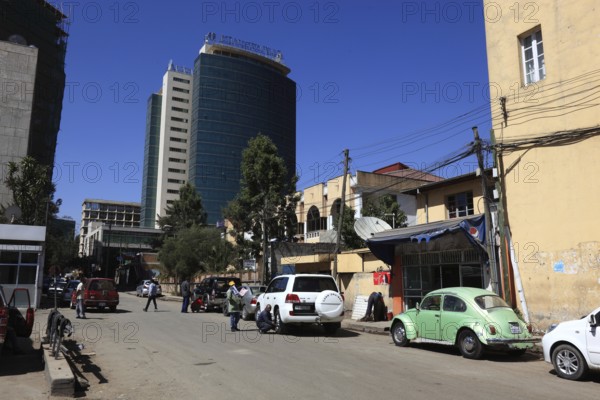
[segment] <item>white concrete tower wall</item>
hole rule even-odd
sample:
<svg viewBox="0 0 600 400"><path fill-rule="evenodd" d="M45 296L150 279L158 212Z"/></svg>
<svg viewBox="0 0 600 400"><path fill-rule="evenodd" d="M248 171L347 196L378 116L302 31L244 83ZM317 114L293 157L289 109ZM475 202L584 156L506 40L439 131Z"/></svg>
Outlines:
<svg viewBox="0 0 600 400"><path fill-rule="evenodd" d="M38 54L38 49L14 43L0 41L0 169L0 205L9 206L13 204L12 192L6 186L4 181L8 162L18 162L28 154L28 148L30 140L30 129Z"/></svg>
<svg viewBox="0 0 600 400"><path fill-rule="evenodd" d="M191 70L175 66L171 63L163 78L160 136L157 183L156 213L163 217L168 204L179 198L179 188L187 181L189 162L189 152L191 125L193 79Z"/></svg>

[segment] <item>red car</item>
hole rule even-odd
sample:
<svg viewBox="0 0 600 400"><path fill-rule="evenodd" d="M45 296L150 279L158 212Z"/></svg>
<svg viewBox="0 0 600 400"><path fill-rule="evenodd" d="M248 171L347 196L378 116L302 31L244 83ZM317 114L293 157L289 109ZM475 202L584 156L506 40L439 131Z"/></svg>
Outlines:
<svg viewBox="0 0 600 400"><path fill-rule="evenodd" d="M29 337L32 332L34 321L34 311L30 303L30 298L28 289L24 288L15 288L9 302L7 304L5 295L2 286L0 286L0 350L6 338L7 332L9 326L14 329L16 336L21 337Z"/></svg>
<svg viewBox="0 0 600 400"><path fill-rule="evenodd" d="M99 278L88 278L84 284L83 296L83 300L85 308L94 308L103 309L107 307L113 312L116 311L117 306L119 303L119 295L117 291L115 283L113 279ZM77 291L74 289L71 300L71 308L75 308L77 295Z"/></svg>

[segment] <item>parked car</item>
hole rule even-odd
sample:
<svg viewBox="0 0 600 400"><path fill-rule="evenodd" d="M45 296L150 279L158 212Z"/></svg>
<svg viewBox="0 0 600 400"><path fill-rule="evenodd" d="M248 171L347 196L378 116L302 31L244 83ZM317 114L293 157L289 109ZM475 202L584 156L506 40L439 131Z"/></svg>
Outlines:
<svg viewBox="0 0 600 400"><path fill-rule="evenodd" d="M391 332L395 345L406 346L411 341L424 341L448 345L457 346L464 358L475 359L481 358L486 348L502 350L514 355L522 355L539 340L532 336L530 327L516 315L515 311L500 297L493 292L482 289L467 287L454 287L432 291L414 308L397 315L392 319Z"/></svg>
<svg viewBox="0 0 600 400"><path fill-rule="evenodd" d="M2 286L0 286L0 354L6 337L9 317L8 303L5 296Z"/></svg>
<svg viewBox="0 0 600 400"><path fill-rule="evenodd" d="M245 320L249 320L253 318L255 313L256 303L256 299L258 295L262 293L266 290L266 286L256 285L249 286L251 285L242 284L241 286L238 286L240 294L242 298L242 306L241 317ZM224 316L229 316L228 308L224 304L222 310Z"/></svg>
<svg viewBox="0 0 600 400"><path fill-rule="evenodd" d="M47 294L47 292L50 286L52 278L49 276L44 276L42 283L42 294Z"/></svg>
<svg viewBox="0 0 600 400"><path fill-rule="evenodd" d="M113 312L115 311L119 303L119 295L116 289L115 283L113 279L99 278L88 278L84 284L83 297L84 306L87 308L95 308L102 309L108 307ZM76 298L77 292L73 291L71 302L71 305L76 304Z"/></svg>
<svg viewBox="0 0 600 400"><path fill-rule="evenodd" d="M24 288L15 288L9 301L7 302L3 288L0 284L0 352L4 344L9 326L14 329L16 336L21 337L29 337L32 333L35 316L33 308L31 306L30 298L28 289Z"/></svg>
<svg viewBox="0 0 600 400"><path fill-rule="evenodd" d="M47 297L52 303L54 300L55 297L57 301L57 305L60 305L62 301L63 295L64 290L67 285L67 284L66 280L59 280L61 281L56 281L50 284L50 285L47 292Z"/></svg>
<svg viewBox="0 0 600 400"><path fill-rule="evenodd" d="M344 317L344 300L333 277L328 275L308 274L299 274L297 275L281 275L274 278L269 284L265 292L258 296L255 313L259 313L267 304L271 304L276 333L284 333L288 325L296 325L319 324L323 326L327 334L334 334L341 326L341 322Z"/></svg>
<svg viewBox="0 0 600 400"><path fill-rule="evenodd" d="M63 291L62 300L62 304L68 303L72 309L76 307L72 301L73 293L76 289L78 285L81 282L78 280L70 280L64 288Z"/></svg>
<svg viewBox="0 0 600 400"><path fill-rule="evenodd" d="M241 279L234 277L210 277L202 280L202 282L196 285L193 292L192 305L198 296L202 296L201 308L207 312L213 310L225 311L224 307L226 298L226 293L229 288L229 282L233 281L238 288L241 284ZM191 311L195 311L193 307Z"/></svg>
<svg viewBox="0 0 600 400"><path fill-rule="evenodd" d="M545 361L552 364L558 376L565 379L578 380L586 376L589 370L600 370L600 307L580 319L563 322L552 325L542 339L543 352Z"/></svg>
<svg viewBox="0 0 600 400"><path fill-rule="evenodd" d="M246 291L242 297L243 306L241 316L243 320L250 320L254 318L256 310L257 300L258 296L266 291L267 286L261 285L242 285L242 289L245 289Z"/></svg>
<svg viewBox="0 0 600 400"><path fill-rule="evenodd" d="M144 280L140 282L136 288L136 296L141 297L147 297L148 295L148 290L151 280ZM157 284L157 296L161 296L162 294L162 289L160 284Z"/></svg>

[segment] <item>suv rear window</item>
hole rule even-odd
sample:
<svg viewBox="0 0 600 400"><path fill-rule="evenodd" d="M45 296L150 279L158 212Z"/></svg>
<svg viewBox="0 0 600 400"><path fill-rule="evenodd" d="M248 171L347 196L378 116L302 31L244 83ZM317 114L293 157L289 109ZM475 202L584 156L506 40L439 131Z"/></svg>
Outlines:
<svg viewBox="0 0 600 400"><path fill-rule="evenodd" d="M107 280L96 280L98 281L93 281L90 285L90 290L99 290L97 291L104 290L115 290L115 286L113 281Z"/></svg>
<svg viewBox="0 0 600 400"><path fill-rule="evenodd" d="M294 282L294 286L292 290L296 292L321 292L327 290L338 291L334 280L330 277L296 277Z"/></svg>

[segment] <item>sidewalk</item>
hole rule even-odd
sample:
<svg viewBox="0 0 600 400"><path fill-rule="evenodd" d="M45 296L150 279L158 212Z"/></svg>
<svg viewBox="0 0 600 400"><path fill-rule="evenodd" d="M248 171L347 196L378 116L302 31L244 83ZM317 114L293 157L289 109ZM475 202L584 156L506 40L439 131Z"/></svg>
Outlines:
<svg viewBox="0 0 600 400"><path fill-rule="evenodd" d="M342 328L349 330L367 333L389 335L390 321L370 322L365 322L351 319L348 317L342 321ZM157 298L157 300L162 301L171 301L180 302L182 301L181 297L168 294L163 294L162 296ZM128 294L135 296L135 292L125 292ZM351 312L347 311L345 315L351 315Z"/></svg>

